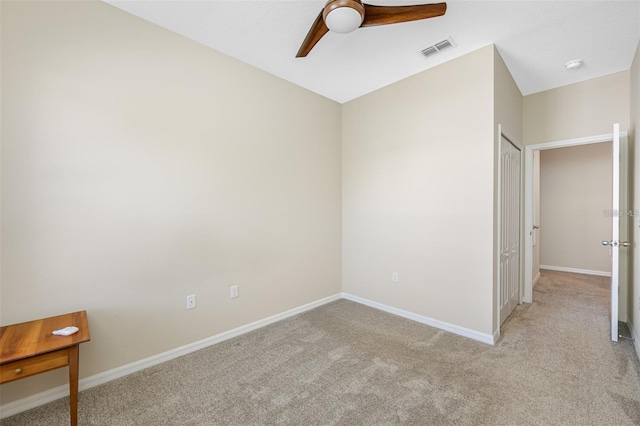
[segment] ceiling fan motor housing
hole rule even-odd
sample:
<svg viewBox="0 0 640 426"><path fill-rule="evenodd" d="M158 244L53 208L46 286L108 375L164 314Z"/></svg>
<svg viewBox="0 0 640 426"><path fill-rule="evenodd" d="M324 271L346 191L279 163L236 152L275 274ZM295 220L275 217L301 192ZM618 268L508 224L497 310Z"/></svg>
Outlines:
<svg viewBox="0 0 640 426"><path fill-rule="evenodd" d="M363 3L359 0L329 0L323 10L323 19L328 28L334 32L343 33L347 33L353 31L361 25L364 19L365 11ZM359 23L357 20L357 16L355 12L359 15ZM333 14L330 18L329 16L333 11Z"/></svg>

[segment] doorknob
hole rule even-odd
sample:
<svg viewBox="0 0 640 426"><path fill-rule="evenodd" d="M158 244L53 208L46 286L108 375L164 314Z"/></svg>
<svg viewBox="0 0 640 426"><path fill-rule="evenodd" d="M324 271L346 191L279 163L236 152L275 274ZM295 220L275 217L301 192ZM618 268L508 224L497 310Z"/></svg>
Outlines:
<svg viewBox="0 0 640 426"><path fill-rule="evenodd" d="M533 229L536 230L536 229L540 229L540 226L536 225L533 225Z"/></svg>
<svg viewBox="0 0 640 426"><path fill-rule="evenodd" d="M611 241L603 240L601 244L604 246L608 246L615 247L619 246L624 247L629 247L630 245L630 243L625 241Z"/></svg>

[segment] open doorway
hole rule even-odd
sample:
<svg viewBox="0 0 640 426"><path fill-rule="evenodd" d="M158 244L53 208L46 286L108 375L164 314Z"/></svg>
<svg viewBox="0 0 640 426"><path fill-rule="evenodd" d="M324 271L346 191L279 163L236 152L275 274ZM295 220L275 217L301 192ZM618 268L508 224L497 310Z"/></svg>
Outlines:
<svg viewBox="0 0 640 426"><path fill-rule="evenodd" d="M611 260L610 249L601 245L601 240L611 240L612 172L612 141L604 142L538 151L540 164L539 171L540 185L538 209L540 213L536 239L533 252L540 251L539 269L611 277Z"/></svg>
<svg viewBox="0 0 640 426"><path fill-rule="evenodd" d="M628 241L629 231L628 201L627 132L619 132L616 124L613 133L591 137L559 141L527 146L525 150L524 203L524 279L523 302L533 302L533 284L536 277L534 269L534 242L540 246L535 213L536 203L535 195L536 169L536 154L547 150L607 143L615 139L620 140L618 153L618 144L614 144L612 158L619 158L621 162L612 161L613 167L611 174L614 183L612 187L613 201L609 210L598 208L596 213L604 216L603 220L611 220L611 228L615 230L610 239L611 232L601 235L607 244L612 244L611 271L613 276L611 280L611 310L614 314L611 319L612 340L617 341L618 333L618 321L627 322L626 301L628 285L628 260L630 248L623 247L623 242ZM564 248L570 258L579 251L575 245L578 241L564 241L570 246ZM577 273L581 269L585 272L598 272L598 267L584 267L573 266ZM590 243L592 251L597 248L595 241ZM607 273L606 268L600 267L601 273ZM545 259L539 259L544 266ZM620 206L614 210L613 205Z"/></svg>

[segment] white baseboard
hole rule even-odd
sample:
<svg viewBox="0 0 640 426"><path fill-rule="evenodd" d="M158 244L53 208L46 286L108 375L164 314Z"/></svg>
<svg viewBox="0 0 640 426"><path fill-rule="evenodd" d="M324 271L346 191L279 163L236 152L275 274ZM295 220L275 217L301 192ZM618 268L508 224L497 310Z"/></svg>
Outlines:
<svg viewBox="0 0 640 426"><path fill-rule="evenodd" d="M556 271L582 274L600 276L611 277L611 272L580 269L554 266L544 265L540 265L540 269Z"/></svg>
<svg viewBox="0 0 640 426"><path fill-rule="evenodd" d="M443 330L466 337L485 343L493 345L499 336L499 330L492 335L486 334L437 320L424 316L399 309L363 298L346 293L342 293L343 298L377 309L402 317Z"/></svg>
<svg viewBox="0 0 640 426"><path fill-rule="evenodd" d="M638 335L631 322L629 321L628 320L627 324L630 331L633 342L638 359L640 360L640 343L638 339Z"/></svg>
<svg viewBox="0 0 640 426"><path fill-rule="evenodd" d="M276 322L340 299L342 295L336 294L263 319L216 335L166 352L82 379L79 382L79 391L85 390L150 367L176 358L252 331ZM0 419L12 416L19 413L68 396L70 387L66 384L7 404L0 405Z"/></svg>
<svg viewBox="0 0 640 426"><path fill-rule="evenodd" d="M541 273L538 271L537 275L535 277L532 282L532 287L535 287L541 277Z"/></svg>
<svg viewBox="0 0 640 426"><path fill-rule="evenodd" d="M499 327L498 329L494 331L492 338L492 342L489 344L495 345L495 344L498 340L499 339L501 334L500 329Z"/></svg>

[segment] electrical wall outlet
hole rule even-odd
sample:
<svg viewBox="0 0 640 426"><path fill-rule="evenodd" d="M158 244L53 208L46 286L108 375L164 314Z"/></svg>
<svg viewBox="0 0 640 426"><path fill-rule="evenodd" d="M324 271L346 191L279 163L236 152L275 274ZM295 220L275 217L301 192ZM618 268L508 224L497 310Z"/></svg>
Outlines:
<svg viewBox="0 0 640 426"><path fill-rule="evenodd" d="M187 296L187 309L192 309L196 308L196 295L191 295Z"/></svg>
<svg viewBox="0 0 640 426"><path fill-rule="evenodd" d="M392 282L397 283L399 280L399 276L398 272L392 272Z"/></svg>
<svg viewBox="0 0 640 426"><path fill-rule="evenodd" d="M238 285L232 285L234 286L230 286L230 298L235 298L239 297L239 290Z"/></svg>

